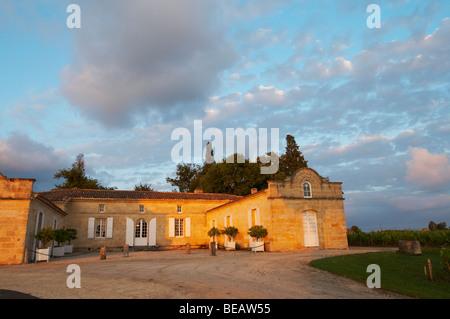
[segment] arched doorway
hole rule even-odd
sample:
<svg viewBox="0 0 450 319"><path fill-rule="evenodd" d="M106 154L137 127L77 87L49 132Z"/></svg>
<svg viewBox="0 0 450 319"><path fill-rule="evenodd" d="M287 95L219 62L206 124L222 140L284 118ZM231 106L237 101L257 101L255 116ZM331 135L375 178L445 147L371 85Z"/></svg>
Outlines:
<svg viewBox="0 0 450 319"><path fill-rule="evenodd" d="M316 212L312 211L305 211L304 210L302 219L303 223L304 243L305 247L315 247L319 246L319 244L317 222Z"/></svg>
<svg viewBox="0 0 450 319"><path fill-rule="evenodd" d="M140 219L136 221L135 226L135 232L134 245L137 246L147 246L148 240L148 226L147 222L143 219Z"/></svg>

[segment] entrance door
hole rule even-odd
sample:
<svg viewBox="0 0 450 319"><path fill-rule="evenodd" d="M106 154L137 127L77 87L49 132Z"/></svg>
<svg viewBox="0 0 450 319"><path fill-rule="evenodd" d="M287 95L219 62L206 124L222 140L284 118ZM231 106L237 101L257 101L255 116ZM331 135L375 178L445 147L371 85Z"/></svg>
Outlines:
<svg viewBox="0 0 450 319"><path fill-rule="evenodd" d="M305 247L315 247L319 246L318 234L317 225L316 213L312 211L306 211L304 212L303 213L303 223L304 241Z"/></svg>
<svg viewBox="0 0 450 319"><path fill-rule="evenodd" d="M134 245L137 246L147 246L148 240L148 226L146 221L142 219L141 219L137 221L136 220L135 229L135 236Z"/></svg>

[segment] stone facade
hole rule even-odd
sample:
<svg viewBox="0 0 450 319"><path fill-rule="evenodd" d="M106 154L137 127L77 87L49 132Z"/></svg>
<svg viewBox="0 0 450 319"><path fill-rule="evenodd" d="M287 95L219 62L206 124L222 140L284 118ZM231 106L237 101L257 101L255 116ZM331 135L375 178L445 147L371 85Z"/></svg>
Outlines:
<svg viewBox="0 0 450 319"><path fill-rule="evenodd" d="M242 247L250 247L252 240L248 234L248 229L256 223L264 226L268 231L268 235L265 239L266 244L271 243L266 249L278 251L285 251L300 250L309 247L317 247L321 249L347 249L346 223L341 184L329 181L310 168L302 168L292 176L283 181L270 181L267 189L219 207L207 211L207 222L218 223L217 228L224 228L227 219L232 221L232 226L238 228L240 232L235 241ZM303 186L306 182L309 186L309 196L305 196ZM218 238L224 244L225 238Z"/></svg>
<svg viewBox="0 0 450 319"><path fill-rule="evenodd" d="M19 179L10 179L0 176L1 205L0 210L0 263L18 263L27 261L24 255L27 248L37 248L34 238L37 229L45 226L75 228L78 233L77 238L73 243L75 251L97 250L104 245L110 250L121 249L126 243L136 249L153 247L168 248L176 248L189 243L191 247L208 246L210 241L217 241L220 247L228 246L229 239L224 236L209 238L206 234L211 227L222 229L227 226L238 227L239 233L234 240L240 248L250 248L263 245L267 251L290 251L306 249L310 247L324 249L347 249L346 225L341 183L330 182L310 168L302 168L284 181L270 181L266 189L244 197L224 194L205 194L200 191L193 193L159 192L106 190L56 190L32 195L32 185L35 180ZM267 229L268 234L260 244L248 235L248 229L255 225L261 225Z"/></svg>
<svg viewBox="0 0 450 319"><path fill-rule="evenodd" d="M33 186L35 179L8 178L0 174L0 264L18 264L30 261L34 258L33 252L39 245L34 236L39 229L49 226L53 228L59 228L64 226L64 218L66 213L55 206L52 202L45 198L32 192Z"/></svg>

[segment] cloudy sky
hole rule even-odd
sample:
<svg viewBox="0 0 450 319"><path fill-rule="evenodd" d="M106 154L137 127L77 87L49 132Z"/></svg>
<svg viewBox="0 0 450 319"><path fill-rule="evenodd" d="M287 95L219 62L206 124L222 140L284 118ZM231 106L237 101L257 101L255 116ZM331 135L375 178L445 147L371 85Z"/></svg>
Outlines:
<svg viewBox="0 0 450 319"><path fill-rule="evenodd" d="M284 149L284 138L288 133L294 136L311 168L334 181L343 181L347 226L357 225L365 230L396 228L424 228L430 220L450 222L450 8L448 1L376 0L329 1L249 0L166 0L162 1L114 0L30 1L0 0L0 172L7 176L36 178L35 191L50 190L57 181L52 178L57 170L70 167L77 154L84 152L89 175L100 180L103 185L129 189L140 183L150 183L158 190L165 191L173 189L164 180L176 170L170 152L177 142L170 138L175 128L186 128L193 132L194 120L201 120L204 128L279 128L280 150ZM368 28L366 7L372 3L380 5L381 28ZM66 10L70 3L78 4L81 10L81 28L68 28L66 21L70 14Z"/></svg>

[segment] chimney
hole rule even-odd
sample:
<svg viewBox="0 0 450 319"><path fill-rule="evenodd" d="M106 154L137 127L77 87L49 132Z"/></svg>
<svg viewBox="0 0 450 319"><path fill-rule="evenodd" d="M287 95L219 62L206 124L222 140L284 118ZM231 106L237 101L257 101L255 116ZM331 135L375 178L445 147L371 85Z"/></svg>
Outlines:
<svg viewBox="0 0 450 319"><path fill-rule="evenodd" d="M195 194L199 194L203 193L203 190L201 189L195 189L194 192Z"/></svg>
<svg viewBox="0 0 450 319"><path fill-rule="evenodd" d="M258 192L257 188L252 188L251 190L251 194L253 194L257 192Z"/></svg>

